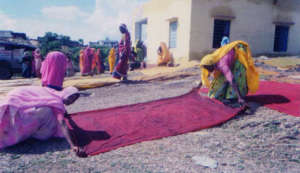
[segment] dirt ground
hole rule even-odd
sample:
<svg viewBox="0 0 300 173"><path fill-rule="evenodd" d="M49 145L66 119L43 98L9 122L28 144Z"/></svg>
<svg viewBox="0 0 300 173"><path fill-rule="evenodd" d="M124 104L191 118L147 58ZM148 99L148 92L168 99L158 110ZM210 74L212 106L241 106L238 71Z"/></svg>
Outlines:
<svg viewBox="0 0 300 173"><path fill-rule="evenodd" d="M45 141L32 140L28 140L15 146L0 151L0 172L85 172L98 173L102 172L113 173L121 173L125 172L132 173L177 173L221 172L225 173L240 172L282 172L293 173L299 172L300 168L300 118L293 117L261 106L256 103L250 103L251 107L251 111L237 116L231 120L221 125L216 127L182 135L151 141L141 143L129 146L95 156L83 159L77 157L74 153L70 151L70 147L64 139L53 139ZM87 98L81 98L73 105L67 108L69 112L85 111L151 101L171 97L178 96L188 92L196 85L195 81L200 79L199 75L189 76L184 78L159 81L144 82L120 83L100 88L87 90L93 94ZM203 157L213 161L216 165L216 169L198 165L195 160L196 157ZM201 73L198 67L193 67L181 70ZM288 72L279 70L278 74L291 74ZM271 77L266 75L261 78L263 79ZM264 69L270 70L272 67L267 68L265 65ZM297 73L293 71L293 76Z"/></svg>

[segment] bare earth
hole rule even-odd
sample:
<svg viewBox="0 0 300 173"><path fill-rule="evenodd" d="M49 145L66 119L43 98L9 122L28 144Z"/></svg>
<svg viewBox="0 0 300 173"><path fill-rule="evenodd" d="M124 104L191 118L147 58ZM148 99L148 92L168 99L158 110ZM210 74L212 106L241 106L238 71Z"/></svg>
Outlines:
<svg viewBox="0 0 300 173"><path fill-rule="evenodd" d="M293 173L299 172L300 168L300 118L294 117L277 112L261 106L255 103L250 103L252 111L238 116L220 126L183 135L145 142L129 146L88 158L83 159L79 158L71 151L67 142L63 139L53 139L46 141L29 140L0 152L0 172L53 172L57 173L62 172L94 172L121 173L125 172L132 173L162 173L166 172L174 173L225 172L229 173L236 172L282 172ZM178 96L188 92L195 86L195 80L199 80L200 76L192 76L186 78L164 81L141 82L128 84L122 83L101 88L88 90L94 94L88 98L80 98L77 103L68 108L68 112L74 112L91 110L150 101L170 97ZM192 159L196 156L206 157L217 161L217 168L210 168L199 165ZM190 71L198 72L199 68L189 68Z"/></svg>

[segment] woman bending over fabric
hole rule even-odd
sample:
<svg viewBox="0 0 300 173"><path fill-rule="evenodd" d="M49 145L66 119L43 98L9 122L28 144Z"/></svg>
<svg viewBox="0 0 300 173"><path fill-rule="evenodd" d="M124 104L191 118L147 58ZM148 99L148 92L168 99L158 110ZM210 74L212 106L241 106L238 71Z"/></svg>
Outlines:
<svg viewBox="0 0 300 173"><path fill-rule="evenodd" d="M231 101L230 103L234 102L237 100L239 104L244 105L245 103L244 97L248 94L248 92L252 93L256 92L259 86L259 75L255 68L251 53L249 46L246 42L240 41L236 41L226 45L225 43L221 48L217 49L214 53L206 56L202 59L200 65L202 69L202 84L209 88L209 97L217 99L221 101L226 102ZM211 73L213 73L213 79L211 83L208 78Z"/></svg>
<svg viewBox="0 0 300 173"><path fill-rule="evenodd" d="M67 58L63 53L56 51L48 53L48 54L42 64L41 71L42 79L41 77L42 85L42 86L47 87L60 91L63 89L63 83L67 67Z"/></svg>
<svg viewBox="0 0 300 173"><path fill-rule="evenodd" d="M120 58L116 67L113 73L113 77L117 79L119 79L124 78L121 80L127 80L127 72L129 67L128 63L131 53L131 41L130 34L125 24L122 24L119 28L119 29L122 34L122 38L119 44L119 56Z"/></svg>
<svg viewBox="0 0 300 173"><path fill-rule="evenodd" d="M82 150L78 147L75 146L71 139L69 131L64 120L64 114L66 114L66 110L64 105L69 105L75 102L80 97L77 89L73 87L69 87L60 92L50 88L37 86L29 86L27 87L20 87L8 93L7 97L0 102L0 149L11 146L30 138L34 138L42 140L46 140L52 137L65 137L72 148L78 154L82 154Z"/></svg>

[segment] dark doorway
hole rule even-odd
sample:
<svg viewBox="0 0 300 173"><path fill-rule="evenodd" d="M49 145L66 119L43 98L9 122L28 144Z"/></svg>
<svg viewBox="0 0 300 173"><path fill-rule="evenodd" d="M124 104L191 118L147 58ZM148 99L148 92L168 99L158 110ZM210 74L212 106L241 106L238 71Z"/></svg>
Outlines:
<svg viewBox="0 0 300 173"><path fill-rule="evenodd" d="M229 20L225 20L215 19L214 23L214 27L213 42L213 48L219 48L221 45L222 38L225 36L230 37L230 25L231 21Z"/></svg>

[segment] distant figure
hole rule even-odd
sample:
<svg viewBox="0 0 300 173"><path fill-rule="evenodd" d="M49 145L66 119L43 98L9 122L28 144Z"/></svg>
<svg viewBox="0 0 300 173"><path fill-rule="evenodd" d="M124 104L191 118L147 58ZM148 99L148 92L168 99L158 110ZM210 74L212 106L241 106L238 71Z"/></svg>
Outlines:
<svg viewBox="0 0 300 173"><path fill-rule="evenodd" d="M162 42L161 42L159 47L157 51L158 55L158 66L166 66L170 67L174 66L174 61L173 57L171 53L168 49L166 43Z"/></svg>
<svg viewBox="0 0 300 173"><path fill-rule="evenodd" d="M63 83L66 71L67 65L67 57L62 53L57 51L53 51L53 52L48 53L45 59L42 64L41 71L42 79L41 77L42 86L47 87L60 91L63 89Z"/></svg>
<svg viewBox="0 0 300 173"><path fill-rule="evenodd" d="M117 45L115 48L115 53L116 59L114 67L115 66L116 67L119 62L120 58L119 53L119 48Z"/></svg>
<svg viewBox="0 0 300 173"><path fill-rule="evenodd" d="M75 73L72 61L70 56L68 56L67 59L67 65L66 76L69 77L74 76Z"/></svg>
<svg viewBox="0 0 300 173"><path fill-rule="evenodd" d="M229 44L230 42L229 38L226 36L225 36L222 38L221 45L222 46Z"/></svg>
<svg viewBox="0 0 300 173"><path fill-rule="evenodd" d="M141 67L146 68L146 64L145 59L147 55L147 49L143 42L139 40L137 40L135 44L134 50L137 55L136 61L138 61L139 62Z"/></svg>
<svg viewBox="0 0 300 173"><path fill-rule="evenodd" d="M64 120L64 115L66 112L65 105L69 105L75 102L79 96L78 90L73 87L69 87L60 92L49 88L37 86L27 86L25 87L20 87L10 91L5 99L1 101L0 106L0 149L2 149L16 144L30 138L34 138L42 140L46 140L52 137L65 137L73 150L78 154L83 151L80 148L75 146L71 139L69 131Z"/></svg>
<svg viewBox="0 0 300 173"><path fill-rule="evenodd" d="M41 73L40 72L42 60L42 56L40 52L40 50L38 47L33 53L33 58L34 56L32 63L33 69L32 67L33 71L34 72L32 72L34 76L39 78L41 77Z"/></svg>
<svg viewBox="0 0 300 173"><path fill-rule="evenodd" d="M25 78L30 78L32 75L32 57L29 52L25 52L21 62L22 64L22 76Z"/></svg>
<svg viewBox="0 0 300 173"><path fill-rule="evenodd" d="M97 72L95 72L99 74L104 73L105 70L103 66L104 66L102 62L101 56L101 52L100 49L94 49L94 56L92 64L92 71L93 73L96 67Z"/></svg>
<svg viewBox="0 0 300 173"><path fill-rule="evenodd" d="M81 71L82 76L93 75L92 70L92 63L94 56L94 52L92 48L88 47L84 50L83 62L83 66L82 73Z"/></svg>
<svg viewBox="0 0 300 173"><path fill-rule="evenodd" d="M120 25L119 29L122 34L122 39L120 40L119 47L119 54L120 58L116 67L113 73L113 77L117 79L127 80L127 72L129 67L128 62L130 57L131 51L131 41L130 34L125 24L121 24L123 25Z"/></svg>
<svg viewBox="0 0 300 173"><path fill-rule="evenodd" d="M79 66L81 74L83 71L83 63L84 59L83 61L84 57L84 49L81 49L79 53Z"/></svg>
<svg viewBox="0 0 300 173"><path fill-rule="evenodd" d="M109 53L108 61L109 63L109 70L111 74L113 73L115 64L116 62L116 51L114 47L112 47Z"/></svg>
<svg viewBox="0 0 300 173"><path fill-rule="evenodd" d="M131 55L129 63L130 69L130 71L132 71L136 69L139 69L140 68L141 64L137 59L137 53L135 51L134 47L132 47Z"/></svg>

